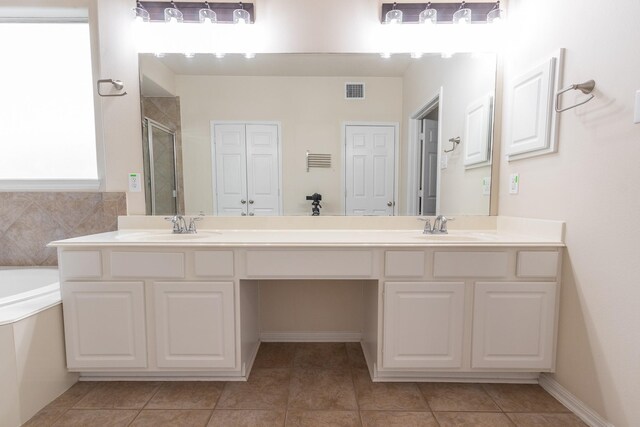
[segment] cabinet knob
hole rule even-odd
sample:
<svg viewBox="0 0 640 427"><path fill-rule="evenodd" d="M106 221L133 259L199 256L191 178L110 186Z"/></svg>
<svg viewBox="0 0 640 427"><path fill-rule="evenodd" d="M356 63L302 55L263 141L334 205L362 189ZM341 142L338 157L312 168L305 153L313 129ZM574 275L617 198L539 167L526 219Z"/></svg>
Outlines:
<svg viewBox="0 0 640 427"><path fill-rule="evenodd" d="M247 215L244 211L243 213L242 211L241 216L246 216Z"/></svg>
<svg viewBox="0 0 640 427"><path fill-rule="evenodd" d="M249 200L249 204L253 204L255 202L253 200Z"/></svg>
<svg viewBox="0 0 640 427"><path fill-rule="evenodd" d="M248 216L254 216L254 213L252 212L248 214L250 215Z"/></svg>
<svg viewBox="0 0 640 427"><path fill-rule="evenodd" d="M246 204L246 200L242 199L241 199L240 203L242 204Z"/></svg>

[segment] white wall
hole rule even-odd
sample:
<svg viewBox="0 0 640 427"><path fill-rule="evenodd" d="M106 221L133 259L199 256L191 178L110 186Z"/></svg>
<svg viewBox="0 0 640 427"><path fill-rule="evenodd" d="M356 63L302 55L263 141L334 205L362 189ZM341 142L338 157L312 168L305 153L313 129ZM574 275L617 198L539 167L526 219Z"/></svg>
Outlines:
<svg viewBox="0 0 640 427"><path fill-rule="evenodd" d="M441 155L445 154L443 150L451 148L450 138L461 137L461 142L453 152L448 153L448 167L441 170L440 193L440 213L447 215L488 215L490 198L482 193L482 178L491 176L491 167L464 168L465 134L465 110L470 103L494 92L495 82L496 59L494 55L483 55L476 58L469 55L457 55L445 61L439 56L433 56L412 64L404 75L403 84L403 142L401 156L403 168L407 168L408 119L443 89L440 112L440 125L442 132L442 139L440 147ZM407 199L406 190L406 182L402 182L400 199L404 205Z"/></svg>
<svg viewBox="0 0 640 427"><path fill-rule="evenodd" d="M499 214L565 220L567 248L562 277L559 340L556 380L617 427L640 426L640 285L640 166L640 125L632 123L634 93L640 86L640 52L637 43L640 38L640 3L636 0L621 0L614 3L594 1L511 0L509 14L511 48L506 57L505 81L509 81L563 46L567 49L563 83L570 84L592 79L596 81L595 101L560 115L559 153L510 163L502 159ZM514 172L520 173L520 195L509 195L507 177ZM580 95L572 93L565 98L565 103L577 99Z"/></svg>
<svg viewBox="0 0 640 427"><path fill-rule="evenodd" d="M391 122L400 123L402 107L402 79L389 77L289 77L195 76L177 75L177 94L181 100L186 212L213 214L210 121L280 121L282 134L282 187L284 215L310 215L311 206L304 196L317 192L323 195L322 215L336 215L345 214L341 196L342 128L344 121ZM306 150L315 153L332 154L332 168L306 170ZM364 82L366 86L365 100L345 100L344 95L344 83L353 81Z"/></svg>

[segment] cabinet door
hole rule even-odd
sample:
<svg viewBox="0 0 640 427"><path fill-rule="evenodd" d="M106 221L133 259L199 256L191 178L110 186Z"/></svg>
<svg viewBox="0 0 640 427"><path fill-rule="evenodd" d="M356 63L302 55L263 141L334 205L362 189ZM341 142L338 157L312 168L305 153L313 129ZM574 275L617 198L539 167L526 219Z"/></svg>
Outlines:
<svg viewBox="0 0 640 427"><path fill-rule="evenodd" d="M472 368L492 368L550 370L553 364L554 330L555 321L557 284L548 282L529 283L476 283L475 288L473 329Z"/></svg>
<svg viewBox="0 0 640 427"><path fill-rule="evenodd" d="M144 287L142 282L65 282L62 286L62 294L64 310L65 334L68 369L94 368L143 368L147 366L145 323Z"/></svg>
<svg viewBox="0 0 640 427"><path fill-rule="evenodd" d="M155 282L153 286L156 326L156 343L157 365L162 368L235 368L235 337L234 292L233 282Z"/></svg>
<svg viewBox="0 0 640 427"><path fill-rule="evenodd" d="M443 283L409 283L387 282L384 288L384 312L383 367L388 368L456 368L461 366L463 333L464 307L464 283L459 282Z"/></svg>

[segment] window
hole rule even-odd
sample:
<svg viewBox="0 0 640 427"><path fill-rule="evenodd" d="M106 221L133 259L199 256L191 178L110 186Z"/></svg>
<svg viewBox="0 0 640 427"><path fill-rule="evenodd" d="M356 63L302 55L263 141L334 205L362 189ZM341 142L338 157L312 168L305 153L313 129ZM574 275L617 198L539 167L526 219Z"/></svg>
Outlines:
<svg viewBox="0 0 640 427"><path fill-rule="evenodd" d="M0 70L0 188L9 189L82 189L99 188L99 178L97 157L92 66L89 24L85 22L0 22L0 57L3 61Z"/></svg>

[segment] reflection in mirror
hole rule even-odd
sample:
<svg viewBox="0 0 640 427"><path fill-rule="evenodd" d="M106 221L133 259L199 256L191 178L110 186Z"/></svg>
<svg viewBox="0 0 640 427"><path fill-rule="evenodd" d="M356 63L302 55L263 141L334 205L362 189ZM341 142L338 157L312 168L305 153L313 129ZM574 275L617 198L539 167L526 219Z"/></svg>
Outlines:
<svg viewBox="0 0 640 427"><path fill-rule="evenodd" d="M489 215L496 60L495 54L457 54L449 58L431 54L415 60L406 55L394 55L388 60L374 54L262 54L251 60L232 54L220 59L212 55L199 55L190 59L180 54L169 54L162 58L143 53L140 57L142 116L174 136L175 183L172 203L180 213L216 215L311 215L313 206L307 196L321 194L321 215ZM147 214L152 214L153 199L166 199L168 195L147 189ZM145 129L145 164L150 164L149 129Z"/></svg>

